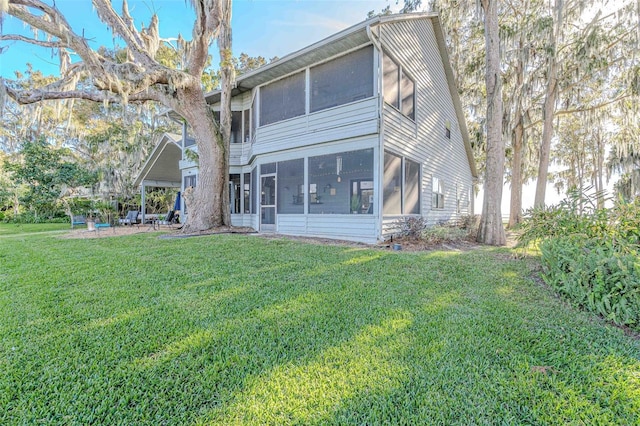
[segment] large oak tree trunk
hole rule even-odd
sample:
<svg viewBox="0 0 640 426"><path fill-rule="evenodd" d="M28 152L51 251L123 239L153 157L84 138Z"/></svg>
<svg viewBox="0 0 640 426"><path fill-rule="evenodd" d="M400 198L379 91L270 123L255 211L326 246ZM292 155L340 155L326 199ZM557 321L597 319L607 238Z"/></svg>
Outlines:
<svg viewBox="0 0 640 426"><path fill-rule="evenodd" d="M487 107L487 147L483 207L481 220L478 232L478 241L486 244L497 245L503 245L507 242L502 221L501 207L503 184L505 153L504 144L502 137L502 103L498 21L497 0L482 0L482 4L485 14L486 69Z"/></svg>
<svg viewBox="0 0 640 426"><path fill-rule="evenodd" d="M199 85L187 99L181 114L191 126L198 147L199 159L199 168L198 183L190 199L193 205L189 207L189 217L182 231L186 233L196 232L224 226L231 226L231 222L228 177L231 125L231 92L234 75L231 46L232 42L231 21L231 0L219 0L219 11L220 27L217 39L221 60L220 64L221 80L220 123L216 123L212 113L204 98L204 93Z"/></svg>
<svg viewBox="0 0 640 426"><path fill-rule="evenodd" d="M222 226L229 225L228 174L228 152L221 137L219 128L208 105L205 100L203 90L199 86L181 91L178 102L183 107L175 110L182 115L190 125L198 147L199 167L197 184L192 196L185 200L187 204L189 217L183 229L187 233L200 231Z"/></svg>

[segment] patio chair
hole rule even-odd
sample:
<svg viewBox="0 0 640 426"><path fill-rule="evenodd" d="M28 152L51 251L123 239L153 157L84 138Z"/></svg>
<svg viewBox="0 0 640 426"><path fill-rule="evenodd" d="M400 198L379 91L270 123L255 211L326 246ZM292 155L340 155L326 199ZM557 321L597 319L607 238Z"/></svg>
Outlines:
<svg viewBox="0 0 640 426"><path fill-rule="evenodd" d="M135 211L128 211L127 216L120 222L124 225L131 225L138 224L138 216L139 212L137 210Z"/></svg>

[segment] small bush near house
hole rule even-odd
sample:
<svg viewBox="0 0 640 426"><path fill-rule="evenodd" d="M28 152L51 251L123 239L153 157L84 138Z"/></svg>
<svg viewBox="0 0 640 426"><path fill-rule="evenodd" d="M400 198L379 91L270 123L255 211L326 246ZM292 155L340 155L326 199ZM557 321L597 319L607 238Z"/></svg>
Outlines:
<svg viewBox="0 0 640 426"><path fill-rule="evenodd" d="M423 217L404 217L398 220L395 224L398 230L397 237L413 240L418 240L430 244L439 244L449 242L458 242L460 241L474 239L477 231L477 221L475 216L463 216L459 220L452 222L443 222L433 225L429 225L427 219Z"/></svg>

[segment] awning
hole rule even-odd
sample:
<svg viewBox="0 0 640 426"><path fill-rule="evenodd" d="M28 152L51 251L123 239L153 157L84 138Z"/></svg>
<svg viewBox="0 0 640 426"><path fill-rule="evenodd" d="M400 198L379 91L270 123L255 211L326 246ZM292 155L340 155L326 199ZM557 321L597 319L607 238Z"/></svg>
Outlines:
<svg viewBox="0 0 640 426"><path fill-rule="evenodd" d="M179 166L179 162L182 158L181 148L179 144L180 136L172 135L165 133L160 139L159 143L154 149L135 181L135 186L160 187L169 187L180 188L181 184L181 172Z"/></svg>

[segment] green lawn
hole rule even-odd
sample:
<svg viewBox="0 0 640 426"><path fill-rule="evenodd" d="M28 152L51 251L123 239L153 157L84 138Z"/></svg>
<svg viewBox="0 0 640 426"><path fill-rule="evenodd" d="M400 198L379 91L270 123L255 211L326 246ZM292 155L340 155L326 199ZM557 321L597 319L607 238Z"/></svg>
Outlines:
<svg viewBox="0 0 640 426"><path fill-rule="evenodd" d="M36 233L60 231L70 229L70 223L56 223L34 224L12 224L0 223L0 237L7 235L12 235L28 233Z"/></svg>
<svg viewBox="0 0 640 426"><path fill-rule="evenodd" d="M467 252L413 253L310 244L251 236L226 235L180 239L158 239L158 234L148 233L126 237L70 240L55 234L26 234L0 240L0 424L141 424L300 425L337 424L371 425L458 424L640 424L640 341L596 318L570 308L530 278L536 259L514 260L509 250L483 249Z"/></svg>

